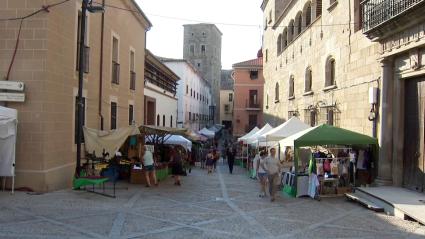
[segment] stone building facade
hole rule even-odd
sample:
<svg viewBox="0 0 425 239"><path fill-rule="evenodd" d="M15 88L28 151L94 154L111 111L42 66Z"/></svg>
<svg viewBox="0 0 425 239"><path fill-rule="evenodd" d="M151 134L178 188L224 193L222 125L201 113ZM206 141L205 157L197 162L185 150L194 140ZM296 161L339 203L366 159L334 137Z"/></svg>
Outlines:
<svg viewBox="0 0 425 239"><path fill-rule="evenodd" d="M16 154L16 187L28 187L37 191L48 191L70 187L76 166L75 108L78 85L77 56L79 29L81 17L81 1L73 0L50 8L22 21L19 43L14 63L8 80L24 82L26 99L23 103L7 103L7 106L18 110L19 121ZM88 66L85 70L83 92L85 108L84 125L91 128L107 130L129 125L129 109L133 109L133 120L138 124L143 123L143 84L146 31L150 28L151 24L136 3L132 0L116 0L113 4L121 8L134 9L134 13L106 7L104 13L88 13L87 22L87 32L85 41ZM0 21L0 76L6 76L13 55L21 21ZM0 18L14 18L26 15L58 1L49 0L35 1L14 1L0 0Z"/></svg>
<svg viewBox="0 0 425 239"><path fill-rule="evenodd" d="M222 70L221 72L220 95L220 124L224 125L226 129L232 129L233 114L234 102L234 81L232 77L232 70Z"/></svg>
<svg viewBox="0 0 425 239"><path fill-rule="evenodd" d="M212 100L211 86L201 75L197 68L188 61L183 59L173 59L161 58L161 61L177 75L180 79L177 83L178 113L177 111L177 127L182 128L188 128L197 131L212 124L212 114L210 107Z"/></svg>
<svg viewBox="0 0 425 239"><path fill-rule="evenodd" d="M233 120L233 137L239 137L244 135L250 131L255 127L261 128L263 125L263 104L264 106L263 90L265 82L263 75L263 60L261 55L261 51L259 51L257 58L250 60L234 64L233 66L233 72L232 76L234 80L234 97Z"/></svg>
<svg viewBox="0 0 425 239"><path fill-rule="evenodd" d="M265 121L275 126L295 115L312 126L327 123L369 135L377 136L378 119L370 121L369 117L372 106L369 102L369 88L378 88L381 76L379 62L376 60L379 52L379 44L372 42L364 36L361 30L360 1L324 0L264 0L261 7L264 13L264 25L263 52L265 85L264 92L264 113Z"/></svg>
<svg viewBox="0 0 425 239"><path fill-rule="evenodd" d="M425 192L425 166L424 153L425 88L425 0L414 0L410 1L396 0L392 1L372 0L362 1L363 13L363 30L366 36L372 40L379 43L379 54L375 59L380 61L381 86L380 119L381 123L380 132L380 144L381 148L378 169L378 182L385 185L402 186L420 192Z"/></svg>
<svg viewBox="0 0 425 239"><path fill-rule="evenodd" d="M177 105L178 101L177 96L177 84L179 77L159 59L148 50L146 50L145 64L144 99L144 124L149 125L153 125L167 127L177 127Z"/></svg>
<svg viewBox="0 0 425 239"><path fill-rule="evenodd" d="M221 68L221 42L222 34L215 24L190 24L188 25L184 25L184 35L183 58L189 61L200 72L202 77L208 81L211 86L212 94L213 97L211 105L214 112L214 123L218 123L220 119L220 90Z"/></svg>

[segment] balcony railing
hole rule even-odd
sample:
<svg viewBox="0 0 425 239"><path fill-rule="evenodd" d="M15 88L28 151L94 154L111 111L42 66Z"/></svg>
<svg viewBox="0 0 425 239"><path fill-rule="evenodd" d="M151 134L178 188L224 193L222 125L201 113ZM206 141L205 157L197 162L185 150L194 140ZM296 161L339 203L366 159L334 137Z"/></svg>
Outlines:
<svg viewBox="0 0 425 239"><path fill-rule="evenodd" d="M261 107L259 103L253 102L246 102L246 109L249 110L260 110Z"/></svg>
<svg viewBox="0 0 425 239"><path fill-rule="evenodd" d="M136 88L136 73L134 71L130 71L130 90L135 90Z"/></svg>
<svg viewBox="0 0 425 239"><path fill-rule="evenodd" d="M419 4L425 2L425 0L365 0L360 4L362 4L363 22L363 31L367 32L396 17L406 12L414 7Z"/></svg>
<svg viewBox="0 0 425 239"><path fill-rule="evenodd" d="M117 84L119 84L120 66L120 64L114 61L112 61L112 83Z"/></svg>

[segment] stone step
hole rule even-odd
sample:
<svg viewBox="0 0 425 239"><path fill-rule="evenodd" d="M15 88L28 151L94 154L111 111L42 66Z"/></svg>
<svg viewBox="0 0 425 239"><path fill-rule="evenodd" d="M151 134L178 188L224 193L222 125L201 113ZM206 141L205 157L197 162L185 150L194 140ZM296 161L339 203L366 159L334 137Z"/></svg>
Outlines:
<svg viewBox="0 0 425 239"><path fill-rule="evenodd" d="M377 204L379 203L374 202L368 198L364 197L363 193L355 192L353 193L346 193L345 196L350 200L357 202L361 204L367 208L376 212L384 212L384 207L383 207Z"/></svg>

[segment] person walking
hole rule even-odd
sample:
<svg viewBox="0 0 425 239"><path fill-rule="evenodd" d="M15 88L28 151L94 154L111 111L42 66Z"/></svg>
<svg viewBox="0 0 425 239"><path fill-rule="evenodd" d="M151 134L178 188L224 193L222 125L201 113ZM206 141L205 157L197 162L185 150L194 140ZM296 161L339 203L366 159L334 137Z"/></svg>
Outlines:
<svg viewBox="0 0 425 239"><path fill-rule="evenodd" d="M229 169L230 174L234 173L233 172L233 168L234 164L235 156L234 148L232 147L228 147L227 150L226 154L227 156L227 161Z"/></svg>
<svg viewBox="0 0 425 239"><path fill-rule="evenodd" d="M208 174L212 173L213 166L214 164L214 160L213 151L211 150L207 153L206 158L206 164L207 172Z"/></svg>
<svg viewBox="0 0 425 239"><path fill-rule="evenodd" d="M156 177L155 167L154 164L155 164L154 159L152 152L148 150L146 146L142 146L141 149L141 153L143 160L143 165L145 169L145 173L146 187L150 187L151 185L150 177L151 179L152 177L155 186L159 185L158 184Z"/></svg>
<svg viewBox="0 0 425 239"><path fill-rule="evenodd" d="M257 159L257 165L256 163L255 167L257 174L257 176L259 180L260 186L260 193L259 197L265 197L266 195L267 176L267 173L265 169L265 161L267 156L267 151L264 151L260 152L260 157L258 161Z"/></svg>
<svg viewBox="0 0 425 239"><path fill-rule="evenodd" d="M215 173L216 170L218 160L219 162L220 156L220 155L217 149L215 148L213 151L213 167Z"/></svg>
<svg viewBox="0 0 425 239"><path fill-rule="evenodd" d="M276 188L278 184L279 178L279 172L282 167L282 166L281 162L277 159L276 154L276 150L277 149L274 148L270 149L270 156L266 158L263 164L264 165L264 169L267 174L269 186L269 191L271 198L271 202L275 201Z"/></svg>
<svg viewBox="0 0 425 239"><path fill-rule="evenodd" d="M174 185L181 186L181 183L180 176L184 174L182 162L182 158L181 153L173 148L171 151L170 162L169 160L172 170L172 174L174 178Z"/></svg>

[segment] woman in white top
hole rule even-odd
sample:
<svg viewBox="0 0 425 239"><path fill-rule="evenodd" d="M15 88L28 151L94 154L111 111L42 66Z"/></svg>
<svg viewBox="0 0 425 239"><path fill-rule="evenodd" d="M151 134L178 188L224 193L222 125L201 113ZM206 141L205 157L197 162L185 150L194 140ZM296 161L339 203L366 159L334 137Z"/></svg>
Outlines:
<svg viewBox="0 0 425 239"><path fill-rule="evenodd" d="M260 154L260 156L259 160L257 160L256 164L256 168L257 176L259 179L261 189L259 197L265 197L266 195L266 194L267 174L264 167L264 160L265 160L267 156L267 152L266 151L262 151Z"/></svg>

